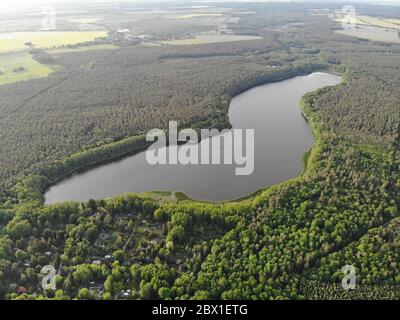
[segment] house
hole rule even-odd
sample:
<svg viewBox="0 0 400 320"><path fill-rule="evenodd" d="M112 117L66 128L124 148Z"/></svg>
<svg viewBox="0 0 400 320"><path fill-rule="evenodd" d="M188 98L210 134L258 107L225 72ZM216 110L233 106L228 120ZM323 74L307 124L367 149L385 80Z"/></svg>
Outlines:
<svg viewBox="0 0 400 320"><path fill-rule="evenodd" d="M131 296L131 289L127 289L129 290L121 290L120 294L122 297L123 298L127 298Z"/></svg>
<svg viewBox="0 0 400 320"><path fill-rule="evenodd" d="M98 297L102 297L104 291L104 287L102 283L100 282L91 281L89 286L89 290L93 295L97 295Z"/></svg>
<svg viewBox="0 0 400 320"><path fill-rule="evenodd" d="M131 31L127 28L123 28L125 29L120 29L115 32L119 33L128 33Z"/></svg>
<svg viewBox="0 0 400 320"><path fill-rule="evenodd" d="M97 265L101 265L101 261L99 260L94 260L93 259L92 264Z"/></svg>
<svg viewBox="0 0 400 320"><path fill-rule="evenodd" d="M26 287L22 286L18 286L16 290L17 294L23 294L27 292L28 290Z"/></svg>

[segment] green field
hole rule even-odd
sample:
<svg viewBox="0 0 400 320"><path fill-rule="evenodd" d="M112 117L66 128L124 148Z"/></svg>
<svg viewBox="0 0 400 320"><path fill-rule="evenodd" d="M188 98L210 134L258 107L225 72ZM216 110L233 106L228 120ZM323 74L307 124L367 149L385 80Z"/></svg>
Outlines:
<svg viewBox="0 0 400 320"><path fill-rule="evenodd" d="M8 38L3 35L0 39L0 43L6 46L1 46L0 53L0 85L8 84L20 81L45 77L54 71L61 68L55 65L45 65L41 64L32 58L32 55L27 52L22 51L25 42L30 41L38 47L52 47L58 45L76 44L78 42L91 40L98 36L105 35L105 32L34 32L30 33L18 33L18 36L14 38ZM106 44L96 45L73 48L61 48L49 49L48 52L52 54L59 54L64 53L96 50L113 49L117 46ZM17 72L13 69L22 68L25 70Z"/></svg>
<svg viewBox="0 0 400 320"><path fill-rule="evenodd" d="M357 28L351 28L347 30L337 30L334 32L341 34L354 37L365 39L373 41L380 41L387 42L400 43L400 39L398 35L398 31L392 29L388 29L380 27L372 26L357 26Z"/></svg>
<svg viewBox="0 0 400 320"><path fill-rule="evenodd" d="M219 35L215 34L217 35L200 35L190 39L181 39L177 40L165 41L161 42L162 44L173 45L190 45L205 44L225 42L242 41L262 39L261 37L255 36L230 35L222 35L224 34Z"/></svg>
<svg viewBox="0 0 400 320"><path fill-rule="evenodd" d="M341 15L337 15L334 21L348 23L353 23L357 25L372 26L384 28L396 29L400 29L400 19L399 19L378 18L369 16L361 15L351 18L346 18Z"/></svg>
<svg viewBox="0 0 400 320"><path fill-rule="evenodd" d="M79 52L96 50L101 50L114 49L118 48L117 46L110 44L98 44L100 45L85 46L74 48L59 48L47 50L47 52L51 53L52 54L58 54L62 53Z"/></svg>
<svg viewBox="0 0 400 320"><path fill-rule="evenodd" d="M26 48L25 43L30 42L36 47L41 48L47 48L65 45L71 45L87 41L91 41L99 37L105 37L108 33L105 31L70 31L66 32L56 31L41 31L37 32L17 32L5 33L0 35L0 53L3 52L20 51Z"/></svg>
<svg viewBox="0 0 400 320"><path fill-rule="evenodd" d="M350 36L374 41L393 42L399 43L400 39L398 33L400 30L400 19L390 19L378 18L362 15L350 18L345 18L340 14L335 16L334 21L341 23L353 24L356 26L353 28L349 28L342 30L337 30L334 32Z"/></svg>
<svg viewBox="0 0 400 320"><path fill-rule="evenodd" d="M0 85L12 83L20 81L44 77L50 74L55 69L45 65L43 65L34 60L30 54L23 52L18 53L2 54L0 56L0 68L1 72L0 77ZM26 70L18 73L13 70L21 67L22 67Z"/></svg>

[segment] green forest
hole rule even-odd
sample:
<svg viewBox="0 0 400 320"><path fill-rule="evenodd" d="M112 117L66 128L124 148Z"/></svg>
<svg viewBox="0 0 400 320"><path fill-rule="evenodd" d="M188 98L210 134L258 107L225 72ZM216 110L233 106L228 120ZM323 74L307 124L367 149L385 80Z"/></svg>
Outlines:
<svg viewBox="0 0 400 320"><path fill-rule="evenodd" d="M184 46L128 46L110 50L68 52L52 56L50 60L63 68L47 77L0 86L0 299L181 299L400 299L400 269L400 45L349 37L334 33L335 24L324 15L309 15L310 5L241 4L255 12L244 16L233 27L236 34L261 36L259 40ZM143 134L154 127L165 128L171 118L194 128L225 128L230 126L227 113L230 100L236 95L257 85L281 80L322 70L342 75L343 83L334 87L324 88L303 97L301 109L312 129L315 140L301 177L261 190L243 200L221 203L198 202L178 194L175 202L162 194L126 194L107 199L44 205L44 193L53 183L89 166L143 150L147 145ZM340 286L343 265L353 265L357 271L357 288L345 292ZM45 275L41 270L47 264L56 268L56 289L42 290L41 283ZM380 7L367 7L365 13L376 12ZM382 7L381 15L391 15L390 11Z"/></svg>

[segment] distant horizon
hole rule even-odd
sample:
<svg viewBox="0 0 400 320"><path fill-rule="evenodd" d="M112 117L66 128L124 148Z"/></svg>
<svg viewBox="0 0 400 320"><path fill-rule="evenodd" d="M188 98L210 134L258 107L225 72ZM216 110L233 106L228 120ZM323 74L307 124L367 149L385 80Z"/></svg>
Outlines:
<svg viewBox="0 0 400 320"><path fill-rule="evenodd" d="M329 0L325 1L319 0L196 0L131 0L97 0L93 1L89 0L13 0L12 3L1 3L0 7L22 7L33 6L45 4L58 3L105 3L112 2L121 3L125 2L146 3L151 2L155 3L166 2L189 2L187 3L206 2L210 3L225 2L227 3L232 2L252 3L263 2L285 2L289 3L312 2L340 2L344 3L349 2L368 3L377 4L400 4L400 0Z"/></svg>
<svg viewBox="0 0 400 320"><path fill-rule="evenodd" d="M326 1L320 0L199 0L195 1L189 0L94 0L96 1L88 0L13 0L12 3L0 3L0 14L14 13L31 8L36 8L39 6L62 4L77 4L112 3L112 2L119 3L135 3L139 4L156 3L169 3L167 2L176 3L267 3L271 2L294 3L292 4L301 3L349 3L347 4L356 3L365 3L373 5L385 5L400 6L400 0L330 0Z"/></svg>

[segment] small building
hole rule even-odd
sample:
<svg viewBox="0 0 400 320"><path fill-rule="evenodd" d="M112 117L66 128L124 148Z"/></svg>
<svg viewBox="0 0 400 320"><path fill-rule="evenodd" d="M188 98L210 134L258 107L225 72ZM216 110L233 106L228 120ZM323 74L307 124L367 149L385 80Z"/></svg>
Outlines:
<svg viewBox="0 0 400 320"><path fill-rule="evenodd" d="M120 294L123 298L127 298L131 296L131 290L129 289L127 290L122 290L120 293Z"/></svg>
<svg viewBox="0 0 400 320"><path fill-rule="evenodd" d="M89 290L93 295L97 295L98 297L102 297L104 291L104 287L102 283L101 282L97 282L94 281L90 282Z"/></svg>
<svg viewBox="0 0 400 320"><path fill-rule="evenodd" d="M125 29L120 29L115 32L119 33L123 33L122 34L128 33L131 31L127 28L123 28Z"/></svg>
<svg viewBox="0 0 400 320"><path fill-rule="evenodd" d="M22 286L18 286L16 290L17 294L23 294L27 292L28 290L26 287Z"/></svg>

